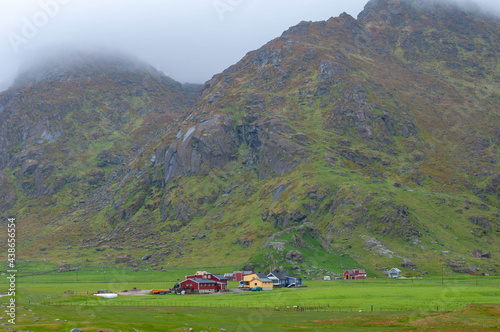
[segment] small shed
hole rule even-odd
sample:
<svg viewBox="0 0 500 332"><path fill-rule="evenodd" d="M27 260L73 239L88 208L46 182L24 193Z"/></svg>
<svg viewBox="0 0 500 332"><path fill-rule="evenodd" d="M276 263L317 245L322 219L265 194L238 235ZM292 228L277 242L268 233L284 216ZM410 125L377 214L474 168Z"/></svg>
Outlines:
<svg viewBox="0 0 500 332"><path fill-rule="evenodd" d="M392 269L388 271L388 277L391 278L401 278L401 270L400 270L397 268L392 268Z"/></svg>

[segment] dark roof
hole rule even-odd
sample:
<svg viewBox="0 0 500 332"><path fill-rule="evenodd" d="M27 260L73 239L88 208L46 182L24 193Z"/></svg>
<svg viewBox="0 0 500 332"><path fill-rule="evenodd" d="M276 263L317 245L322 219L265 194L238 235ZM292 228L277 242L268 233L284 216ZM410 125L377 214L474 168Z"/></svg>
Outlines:
<svg viewBox="0 0 500 332"><path fill-rule="evenodd" d="M217 284L217 281L210 279L196 278L192 278L194 279L187 279L182 282L187 281L193 281L197 283L210 283Z"/></svg>
<svg viewBox="0 0 500 332"><path fill-rule="evenodd" d="M267 278L267 275L263 273L254 273L256 274L258 278Z"/></svg>
<svg viewBox="0 0 500 332"><path fill-rule="evenodd" d="M285 280L289 275L286 273L277 272L273 272L268 275L269 276L271 274L280 280Z"/></svg>
<svg viewBox="0 0 500 332"><path fill-rule="evenodd" d="M212 275L216 277L220 280L224 280L223 279L227 280L228 278L222 275L218 274L214 274Z"/></svg>

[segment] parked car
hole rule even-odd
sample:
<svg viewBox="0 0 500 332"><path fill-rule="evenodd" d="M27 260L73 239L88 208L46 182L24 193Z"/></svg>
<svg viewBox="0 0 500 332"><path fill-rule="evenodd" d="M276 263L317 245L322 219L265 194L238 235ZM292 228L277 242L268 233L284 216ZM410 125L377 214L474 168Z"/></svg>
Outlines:
<svg viewBox="0 0 500 332"><path fill-rule="evenodd" d="M254 287L253 286L252 291L262 291L262 288L260 287Z"/></svg>

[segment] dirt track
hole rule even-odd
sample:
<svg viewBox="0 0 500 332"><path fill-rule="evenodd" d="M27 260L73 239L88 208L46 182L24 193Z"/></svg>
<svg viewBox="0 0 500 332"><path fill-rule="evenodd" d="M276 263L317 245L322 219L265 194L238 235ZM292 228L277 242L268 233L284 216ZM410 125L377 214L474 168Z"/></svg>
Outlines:
<svg viewBox="0 0 500 332"><path fill-rule="evenodd" d="M148 289L150 290L131 290L127 292L118 292L119 296L143 296L147 295L152 292L152 289Z"/></svg>

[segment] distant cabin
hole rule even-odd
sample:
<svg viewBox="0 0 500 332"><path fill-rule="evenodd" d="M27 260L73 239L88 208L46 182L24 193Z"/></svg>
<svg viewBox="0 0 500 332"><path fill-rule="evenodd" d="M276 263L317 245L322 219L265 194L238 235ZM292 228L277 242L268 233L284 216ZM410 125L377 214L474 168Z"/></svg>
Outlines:
<svg viewBox="0 0 500 332"><path fill-rule="evenodd" d="M397 268L392 268L392 269L388 271L388 277L391 278L401 278L401 270L400 270Z"/></svg>

